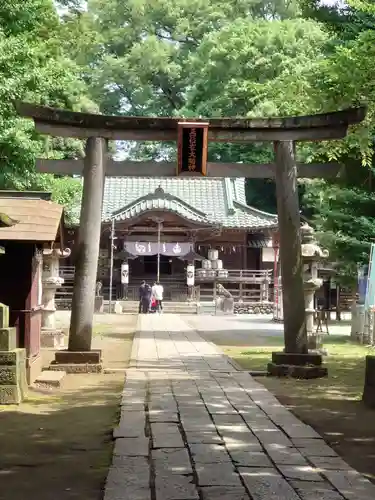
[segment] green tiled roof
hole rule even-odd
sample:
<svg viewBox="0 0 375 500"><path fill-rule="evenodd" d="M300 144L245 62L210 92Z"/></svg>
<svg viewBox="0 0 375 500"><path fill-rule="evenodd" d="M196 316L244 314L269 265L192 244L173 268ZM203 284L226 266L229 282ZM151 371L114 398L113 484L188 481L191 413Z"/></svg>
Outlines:
<svg viewBox="0 0 375 500"><path fill-rule="evenodd" d="M114 215L118 221L129 219L151 210L165 210L173 212L184 218L200 223L214 224L229 228L241 228L250 230L277 227L277 216L250 207L246 204L245 189L245 179L238 179L182 177L170 178L146 177L106 177L105 182L102 221L109 221Z"/></svg>
<svg viewBox="0 0 375 500"><path fill-rule="evenodd" d="M204 213L196 209L180 199L166 192L159 186L155 191L139 198L112 214L115 218L115 220L129 220L147 211L159 210L173 212L188 220L200 223L210 224L210 222Z"/></svg>

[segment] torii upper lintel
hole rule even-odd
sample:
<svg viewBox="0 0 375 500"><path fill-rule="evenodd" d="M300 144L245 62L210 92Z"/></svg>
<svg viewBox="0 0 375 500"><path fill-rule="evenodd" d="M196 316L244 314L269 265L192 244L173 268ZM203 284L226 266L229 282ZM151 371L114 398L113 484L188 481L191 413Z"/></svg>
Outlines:
<svg viewBox="0 0 375 500"><path fill-rule="evenodd" d="M302 116L271 118L224 118L198 119L121 116L112 116L88 113L76 112L16 101L15 106L20 115L33 119L38 132L55 136L74 137L84 139L90 137L99 137L112 140L177 141L178 124L184 122L208 122L208 140L220 142L249 142L289 140L296 141L310 141L334 139L339 139L345 137L349 126L360 122L364 119L366 112L366 107L349 108L341 111Z"/></svg>

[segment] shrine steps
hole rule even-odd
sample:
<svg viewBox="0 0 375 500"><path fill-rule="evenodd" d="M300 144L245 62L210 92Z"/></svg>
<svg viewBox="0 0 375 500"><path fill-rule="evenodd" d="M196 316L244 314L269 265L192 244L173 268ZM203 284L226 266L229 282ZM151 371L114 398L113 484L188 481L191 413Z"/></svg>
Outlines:
<svg viewBox="0 0 375 500"><path fill-rule="evenodd" d="M167 301L163 303L163 313L166 314L210 314L215 312L215 305L211 302L201 303L198 309L196 302L181 302ZM122 307L122 313L129 314L134 314L138 312L138 301L119 301ZM115 301L112 305L113 312L115 308ZM105 310L109 310L108 304Z"/></svg>

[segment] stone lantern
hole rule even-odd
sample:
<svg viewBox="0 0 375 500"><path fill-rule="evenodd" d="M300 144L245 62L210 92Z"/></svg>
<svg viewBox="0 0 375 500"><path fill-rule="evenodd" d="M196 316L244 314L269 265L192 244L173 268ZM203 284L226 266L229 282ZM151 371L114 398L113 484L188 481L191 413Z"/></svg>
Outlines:
<svg viewBox="0 0 375 500"><path fill-rule="evenodd" d="M322 249L319 245L315 237L313 228L307 224L303 224L301 228L301 235L302 241L301 250L303 262L303 275L305 299L306 321L306 325L309 344L309 348L315 349L319 347L318 336L316 332L314 332L314 314L315 310L314 305L314 296L316 291L322 286L323 280L318 277L318 262L330 256L328 250Z"/></svg>
<svg viewBox="0 0 375 500"><path fill-rule="evenodd" d="M42 347L64 348L64 335L63 331L56 329L55 318L56 307L55 306L55 298L56 290L64 284L64 279L59 276L59 259L69 257L71 253L70 249L61 250L60 248L43 249L43 262L42 285L42 301L43 305L42 316L42 320L41 343Z"/></svg>

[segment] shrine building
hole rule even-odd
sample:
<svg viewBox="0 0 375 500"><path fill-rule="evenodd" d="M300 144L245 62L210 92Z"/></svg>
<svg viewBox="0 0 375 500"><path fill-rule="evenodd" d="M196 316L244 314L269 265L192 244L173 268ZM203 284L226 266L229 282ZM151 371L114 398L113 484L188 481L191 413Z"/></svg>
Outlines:
<svg viewBox="0 0 375 500"><path fill-rule="evenodd" d="M237 299L257 302L261 300L261 283L266 277L270 283L275 257L272 243L277 225L277 216L256 209L247 205L245 193L245 179L186 177L173 178L157 177L107 177L105 181L102 216L102 226L97 279L101 281L105 298L109 297L111 265L113 261L112 299L122 298L121 265L128 262L128 274L126 296L131 300L137 299L139 283L143 280L151 282L157 279L158 267L160 279L165 289L165 300L182 301L188 297L186 270L188 264L195 264L194 284L209 298L214 294L213 290L216 282L224 284ZM69 289L72 285L72 267L61 268L67 284L61 293L69 294ZM76 230L70 230L67 237L73 249ZM112 224L114 229L114 252L111 260L111 234Z"/></svg>

